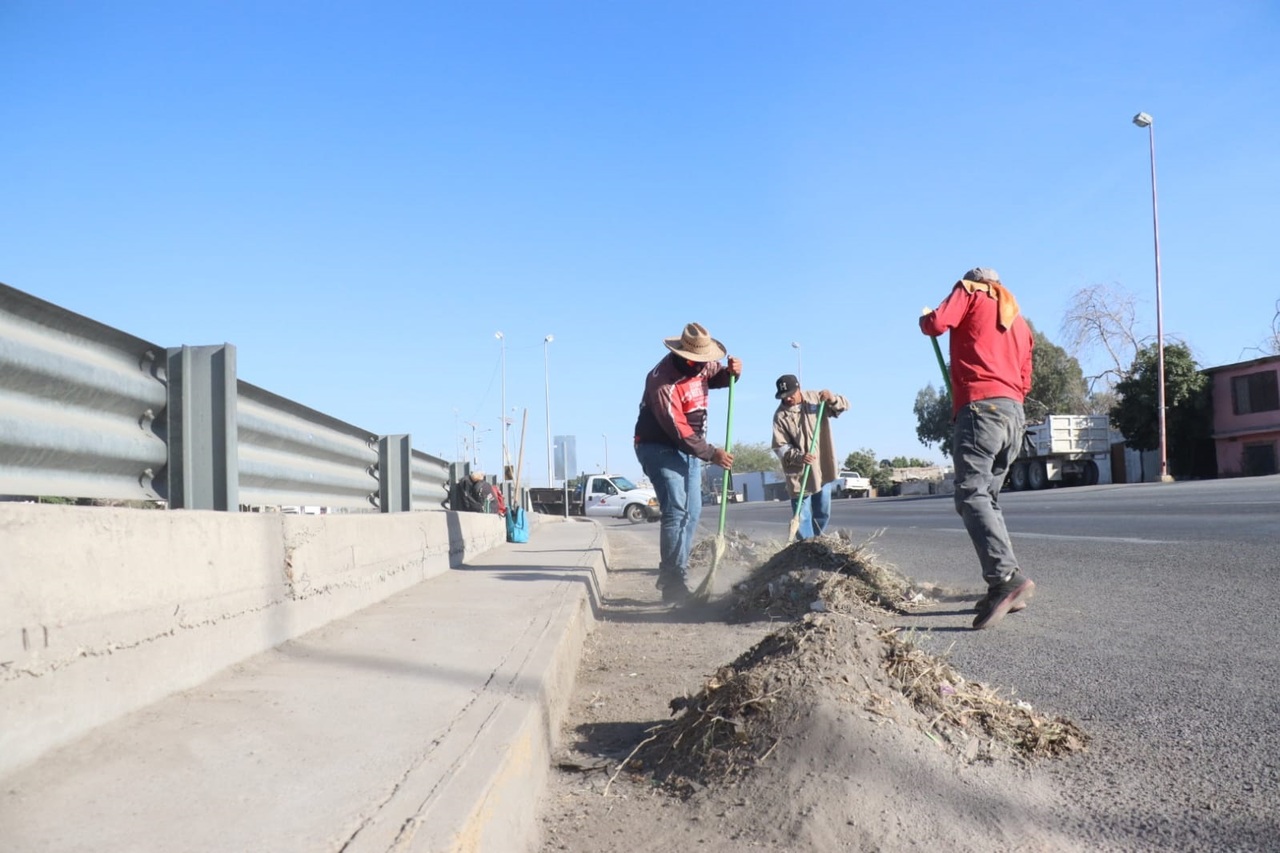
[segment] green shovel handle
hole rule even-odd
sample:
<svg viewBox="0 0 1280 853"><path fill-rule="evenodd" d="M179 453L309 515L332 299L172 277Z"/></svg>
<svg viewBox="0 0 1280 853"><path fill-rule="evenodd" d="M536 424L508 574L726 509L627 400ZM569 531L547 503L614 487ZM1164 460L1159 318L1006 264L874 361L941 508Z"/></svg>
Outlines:
<svg viewBox="0 0 1280 853"><path fill-rule="evenodd" d="M952 396L951 380L949 374L937 337L930 337L948 395Z"/></svg>
<svg viewBox="0 0 1280 853"><path fill-rule="evenodd" d="M722 536L725 530L728 495L731 483L731 470L725 467L723 475L718 532ZM727 454L731 449L734 400L734 392L737 378L730 374L726 436L724 450Z"/></svg>
<svg viewBox="0 0 1280 853"><path fill-rule="evenodd" d="M820 402L817 414L814 432L810 443L809 454L811 455L816 451L822 424L822 420L825 408L825 400ZM799 496L796 513L798 518L805 494L808 478L811 466L806 464L803 471L798 494Z"/></svg>

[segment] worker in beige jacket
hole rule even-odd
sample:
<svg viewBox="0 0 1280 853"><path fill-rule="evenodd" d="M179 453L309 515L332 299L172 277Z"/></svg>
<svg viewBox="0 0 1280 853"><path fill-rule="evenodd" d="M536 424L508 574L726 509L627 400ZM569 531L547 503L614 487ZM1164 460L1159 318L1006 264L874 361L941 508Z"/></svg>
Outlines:
<svg viewBox="0 0 1280 853"><path fill-rule="evenodd" d="M791 500L792 515L800 507L800 523L797 533L798 540L822 535L830 519L831 499L831 483L838 477L839 469L829 421L850 408L847 399L828 390L803 391L796 375L786 374L777 379L775 396L780 402L773 419L772 449L781 461ZM811 467L801 495L801 481L806 464ZM815 428L818 432L817 452L811 453ZM818 414L820 403L825 403L820 429Z"/></svg>

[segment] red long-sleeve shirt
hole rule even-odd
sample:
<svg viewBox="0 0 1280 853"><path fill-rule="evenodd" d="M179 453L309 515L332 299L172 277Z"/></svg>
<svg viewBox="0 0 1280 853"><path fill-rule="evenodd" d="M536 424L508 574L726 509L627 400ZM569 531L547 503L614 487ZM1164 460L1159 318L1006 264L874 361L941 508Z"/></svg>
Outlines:
<svg viewBox="0 0 1280 853"><path fill-rule="evenodd" d="M713 458L715 448L706 439L708 389L728 387L731 375L728 368L718 362L708 362L690 376L682 372L674 355L667 355L647 375L635 430L635 443L663 443L708 462Z"/></svg>
<svg viewBox="0 0 1280 853"><path fill-rule="evenodd" d="M954 416L962 406L974 401L996 397L1007 397L1023 403L1031 385L1033 340L1030 328L1020 313L1005 331L998 327L997 300L992 293L975 290L972 294L958 283L950 294L933 312L920 317L920 328L927 336L936 337L949 331L950 369Z"/></svg>

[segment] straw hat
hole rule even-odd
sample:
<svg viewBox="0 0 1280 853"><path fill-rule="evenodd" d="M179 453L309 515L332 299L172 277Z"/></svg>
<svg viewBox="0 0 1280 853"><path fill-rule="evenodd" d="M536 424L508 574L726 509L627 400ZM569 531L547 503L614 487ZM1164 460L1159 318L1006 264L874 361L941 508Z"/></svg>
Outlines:
<svg viewBox="0 0 1280 853"><path fill-rule="evenodd" d="M689 323L685 327L680 337L666 338L663 344L670 350L680 356L695 362L706 362L717 361L725 357L727 351L721 342L711 337L705 327L696 323Z"/></svg>

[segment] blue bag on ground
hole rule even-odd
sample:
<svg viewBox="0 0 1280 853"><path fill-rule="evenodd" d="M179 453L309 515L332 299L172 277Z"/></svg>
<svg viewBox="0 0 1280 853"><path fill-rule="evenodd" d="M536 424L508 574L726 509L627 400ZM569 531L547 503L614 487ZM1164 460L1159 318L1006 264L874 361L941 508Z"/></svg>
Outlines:
<svg viewBox="0 0 1280 853"><path fill-rule="evenodd" d="M526 510L522 507L509 507L506 516L507 540L514 543L523 543L528 542L529 532L529 522Z"/></svg>

